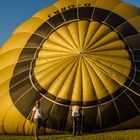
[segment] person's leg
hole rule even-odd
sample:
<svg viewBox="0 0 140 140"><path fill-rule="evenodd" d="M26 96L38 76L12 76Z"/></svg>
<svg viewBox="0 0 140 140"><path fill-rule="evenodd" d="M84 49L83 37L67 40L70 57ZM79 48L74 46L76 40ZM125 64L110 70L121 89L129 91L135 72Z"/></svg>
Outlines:
<svg viewBox="0 0 140 140"><path fill-rule="evenodd" d="M76 124L75 117L73 117L73 135L77 134L76 133L76 127L75 122Z"/></svg>
<svg viewBox="0 0 140 140"><path fill-rule="evenodd" d="M38 137L38 119L34 119L34 131L35 139L39 138Z"/></svg>
<svg viewBox="0 0 140 140"><path fill-rule="evenodd" d="M78 135L82 134L81 133L81 124L80 115L77 119L77 127Z"/></svg>
<svg viewBox="0 0 140 140"><path fill-rule="evenodd" d="M78 135L80 135L80 118L78 116L75 118L75 122L76 134ZM79 134L77 134L77 133L78 133Z"/></svg>
<svg viewBox="0 0 140 140"><path fill-rule="evenodd" d="M39 131L41 126L41 121L43 120L39 119L34 119L34 129L35 139L38 140L39 140L39 136L38 138L39 135Z"/></svg>
<svg viewBox="0 0 140 140"><path fill-rule="evenodd" d="M38 118L37 120L37 124L36 127L37 125L36 130L36 136L37 140L39 140L39 133L41 125L42 119Z"/></svg>
<svg viewBox="0 0 140 140"><path fill-rule="evenodd" d="M38 121L38 134L37 134L39 137L39 132L41 127L42 121L43 120L39 118ZM38 137L38 139L39 139L39 138Z"/></svg>

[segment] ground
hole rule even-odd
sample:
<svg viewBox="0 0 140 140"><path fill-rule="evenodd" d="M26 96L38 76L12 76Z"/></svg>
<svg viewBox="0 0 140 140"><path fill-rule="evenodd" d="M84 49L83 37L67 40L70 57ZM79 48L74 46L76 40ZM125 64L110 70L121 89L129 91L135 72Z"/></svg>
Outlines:
<svg viewBox="0 0 140 140"><path fill-rule="evenodd" d="M80 136L72 136L72 134L55 135L52 135L40 136L40 140L140 140L140 129L136 129L134 130L124 130L118 131L106 132L90 134L83 134ZM34 136L22 136L6 135L0 135L0 140L34 140Z"/></svg>

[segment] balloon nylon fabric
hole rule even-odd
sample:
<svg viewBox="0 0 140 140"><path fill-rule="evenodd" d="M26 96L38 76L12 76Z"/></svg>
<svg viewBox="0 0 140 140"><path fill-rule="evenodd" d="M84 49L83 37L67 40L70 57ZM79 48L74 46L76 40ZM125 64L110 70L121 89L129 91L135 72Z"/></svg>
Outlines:
<svg viewBox="0 0 140 140"><path fill-rule="evenodd" d="M1 77L0 82L0 134L33 134L33 126L29 122L32 109L36 100L40 100L43 111L43 122L42 133L72 132L72 122L70 105L80 105L82 108L82 126L83 132L89 132L109 130L124 129L140 127L139 104L140 100L139 93L139 58L140 28L139 24L140 20L140 9L118 0L70 0L60 0L57 3L38 12L18 27L13 34L0 50L0 73Z"/></svg>

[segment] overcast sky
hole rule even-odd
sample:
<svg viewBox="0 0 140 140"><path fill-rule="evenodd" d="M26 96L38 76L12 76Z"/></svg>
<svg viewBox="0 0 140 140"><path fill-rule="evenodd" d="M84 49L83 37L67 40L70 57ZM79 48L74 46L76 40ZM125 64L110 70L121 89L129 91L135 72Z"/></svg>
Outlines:
<svg viewBox="0 0 140 140"><path fill-rule="evenodd" d="M15 29L18 26L33 15L35 13L45 7L51 5L57 1L58 0L0 0L1 4L0 2L0 48L3 45L6 40L10 37L12 33ZM132 4L138 6L136 7L140 7L140 0L124 0L124 1Z"/></svg>

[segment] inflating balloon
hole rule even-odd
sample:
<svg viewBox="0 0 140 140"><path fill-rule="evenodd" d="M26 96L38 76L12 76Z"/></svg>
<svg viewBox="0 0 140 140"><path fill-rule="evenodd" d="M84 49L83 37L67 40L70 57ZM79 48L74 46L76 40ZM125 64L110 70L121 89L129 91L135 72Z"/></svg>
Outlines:
<svg viewBox="0 0 140 140"><path fill-rule="evenodd" d="M8 41L4 45L0 51L0 133L5 134L31 134L34 126L29 123L32 109L36 100L40 100L43 111L43 127L47 133L49 131L67 132L71 132L72 124L70 105L80 105L82 108L82 128L84 132L104 131L108 130L125 129L140 127L140 57L139 53L140 35L140 9L119 0L59 0L57 3L40 11L34 15L28 20L19 26Z"/></svg>

